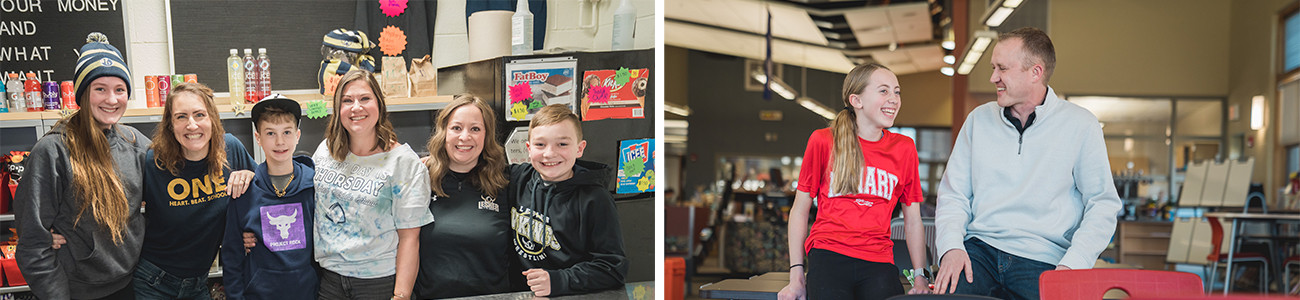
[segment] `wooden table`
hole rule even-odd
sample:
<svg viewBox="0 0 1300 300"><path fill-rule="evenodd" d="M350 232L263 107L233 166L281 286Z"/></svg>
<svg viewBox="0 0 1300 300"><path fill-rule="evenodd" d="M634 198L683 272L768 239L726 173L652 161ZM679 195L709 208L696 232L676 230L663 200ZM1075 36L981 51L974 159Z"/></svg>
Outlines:
<svg viewBox="0 0 1300 300"><path fill-rule="evenodd" d="M777 280L749 279L730 279L704 285L700 289L700 295L702 298L715 299L777 299L777 295L788 283L788 272L786 281Z"/></svg>
<svg viewBox="0 0 1300 300"><path fill-rule="evenodd" d="M1229 242L1226 269L1226 274L1231 274L1233 265L1234 255L1236 251L1238 225L1243 221L1250 222L1296 221L1300 221L1300 214L1288 213L1239 213L1213 212L1204 214L1209 220L1213 226L1219 223L1218 218L1232 219L1232 222L1227 233ZM1226 296L1232 288L1232 283L1231 276L1225 276L1225 287L1223 292ZM1211 288L1213 285L1213 277L1211 280Z"/></svg>

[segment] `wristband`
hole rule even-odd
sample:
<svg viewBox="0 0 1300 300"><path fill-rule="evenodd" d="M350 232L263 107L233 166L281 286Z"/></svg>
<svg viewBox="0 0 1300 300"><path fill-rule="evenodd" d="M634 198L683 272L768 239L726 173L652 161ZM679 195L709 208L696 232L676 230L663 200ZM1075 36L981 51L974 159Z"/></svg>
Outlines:
<svg viewBox="0 0 1300 300"><path fill-rule="evenodd" d="M930 277L927 273L929 269L921 268L915 268L917 269L913 269L913 275L916 277L924 278L929 281Z"/></svg>
<svg viewBox="0 0 1300 300"><path fill-rule="evenodd" d="M801 264L795 264L790 266L789 269L791 269L791 270L796 267L805 267L804 264L800 263Z"/></svg>

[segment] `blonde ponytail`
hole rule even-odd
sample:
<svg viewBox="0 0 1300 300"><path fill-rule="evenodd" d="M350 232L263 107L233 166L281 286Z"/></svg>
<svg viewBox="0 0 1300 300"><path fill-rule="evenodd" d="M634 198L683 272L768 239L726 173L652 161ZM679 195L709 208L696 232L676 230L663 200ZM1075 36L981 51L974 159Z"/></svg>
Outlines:
<svg viewBox="0 0 1300 300"><path fill-rule="evenodd" d="M869 85L870 75L879 69L889 70L885 66L875 63L871 63L857 66L846 75L842 90L842 99L845 109L841 110L830 123L831 130L834 141L832 149L832 167L831 194L844 195L858 193L857 188L864 163L861 146L858 140L858 130L856 126L856 114L850 102L850 96L860 93Z"/></svg>

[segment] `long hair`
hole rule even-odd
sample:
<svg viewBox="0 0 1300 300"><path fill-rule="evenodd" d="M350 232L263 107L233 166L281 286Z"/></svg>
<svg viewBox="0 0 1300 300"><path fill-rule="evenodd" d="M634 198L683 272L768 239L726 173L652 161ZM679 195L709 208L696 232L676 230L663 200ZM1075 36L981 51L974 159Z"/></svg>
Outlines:
<svg viewBox="0 0 1300 300"><path fill-rule="evenodd" d="M391 143L396 142L396 134L388 118L385 97L378 82L373 76L372 72L360 69L355 69L345 74L340 80L333 98L333 106L334 112L330 117L326 130L326 141L331 157L337 161L343 161L349 152L349 147L351 143L351 137L342 123L340 115L341 107L341 101L347 85L355 81L364 81L371 90L375 97L376 104L378 108L378 119L374 128L375 132L376 144L371 150L379 149L385 152L390 151L392 147Z"/></svg>
<svg viewBox="0 0 1300 300"><path fill-rule="evenodd" d="M74 191L82 200L74 224L79 223L86 210L90 209L95 222L108 232L115 244L122 244L127 226L131 214L122 179L118 176L107 137L99 127L99 122L94 119L90 108L79 110L72 115L60 121L54 126L65 125L63 139L68 151L72 174L72 183ZM124 138L133 143L138 137L133 135ZM87 99L89 92L83 92L78 99ZM111 128L121 134L115 124Z"/></svg>
<svg viewBox="0 0 1300 300"><path fill-rule="evenodd" d="M432 157L425 163L429 169L430 185L433 191L438 195L444 197L448 195L442 188L442 180L449 172L450 158L446 149L447 129L453 112L460 107L473 107L479 109L483 116L484 137L482 152L478 158L478 162L470 172L469 181L482 192L491 197L498 197L497 193L505 187L508 182L504 173L507 162L502 145L496 142L496 120L494 112L488 104L479 97L466 93L455 96L452 102L440 111L436 121L436 126L433 136L426 145Z"/></svg>
<svg viewBox="0 0 1300 300"><path fill-rule="evenodd" d="M154 152L153 164L160 169L166 170L174 176L179 176L181 168L186 161L183 152L183 146L175 139L173 114L176 101L181 95L190 94L198 97L203 103L208 113L208 118L211 123L208 144L208 152L206 157L208 174L213 178L223 177L223 169L229 166L224 148L225 144L224 136L225 132L216 107L211 89L201 83L183 83L174 87L166 99L160 124L156 127L150 147Z"/></svg>
<svg viewBox="0 0 1300 300"><path fill-rule="evenodd" d="M845 78L842 89L842 101L846 108L840 111L830 123L831 130L834 140L832 151L832 165L833 175L831 189L835 194L851 194L856 192L861 170L864 163L861 147L857 137L856 114L849 100L850 96L861 93L869 84L869 78L875 71L880 69L889 70L886 66L874 63L859 65L852 69Z"/></svg>

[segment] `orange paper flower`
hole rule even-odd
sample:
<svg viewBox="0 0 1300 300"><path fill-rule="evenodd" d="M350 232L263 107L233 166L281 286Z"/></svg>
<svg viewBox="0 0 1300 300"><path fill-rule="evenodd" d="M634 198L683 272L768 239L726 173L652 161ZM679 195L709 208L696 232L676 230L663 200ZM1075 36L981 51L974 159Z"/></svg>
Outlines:
<svg viewBox="0 0 1300 300"><path fill-rule="evenodd" d="M404 51L407 43L407 38L402 30L392 25L385 27L382 31L379 38L379 45L384 55L391 56L398 56Z"/></svg>

